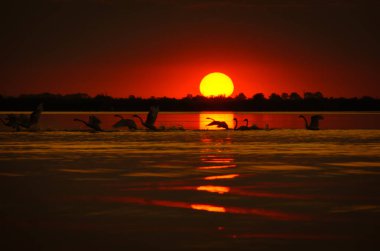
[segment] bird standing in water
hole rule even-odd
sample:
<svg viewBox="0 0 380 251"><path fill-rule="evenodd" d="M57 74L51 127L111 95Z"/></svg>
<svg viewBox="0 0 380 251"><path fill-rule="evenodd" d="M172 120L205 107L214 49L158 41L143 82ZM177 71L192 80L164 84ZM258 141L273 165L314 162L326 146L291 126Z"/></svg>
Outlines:
<svg viewBox="0 0 380 251"><path fill-rule="evenodd" d="M248 123L248 119L244 119L243 121L247 122L245 123L247 124L239 127L237 127L238 125L238 121L235 117L234 119L235 123L234 130L249 130Z"/></svg>
<svg viewBox="0 0 380 251"><path fill-rule="evenodd" d="M300 115L299 118L303 118L305 123L305 129L310 130L319 130L319 120L323 120L324 119L323 116L319 115L315 115L311 116L310 125L305 117L306 116Z"/></svg>

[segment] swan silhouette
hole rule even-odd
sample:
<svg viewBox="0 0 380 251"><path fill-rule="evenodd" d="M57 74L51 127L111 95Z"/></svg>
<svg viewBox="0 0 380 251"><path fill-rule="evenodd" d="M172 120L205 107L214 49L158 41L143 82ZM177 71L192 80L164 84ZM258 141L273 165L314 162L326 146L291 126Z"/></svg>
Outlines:
<svg viewBox="0 0 380 251"><path fill-rule="evenodd" d="M5 126L10 127L14 129L16 129L16 131L20 131L20 127L18 123L17 122L17 117L19 116L12 114L8 114L6 118L6 122L4 119L0 118L0 120L4 125Z"/></svg>
<svg viewBox="0 0 380 251"><path fill-rule="evenodd" d="M247 122L245 123L247 124L239 127L237 127L238 125L238 120L235 118L233 119L235 122L234 130L249 130L248 123L248 119L244 119L243 121Z"/></svg>
<svg viewBox="0 0 380 251"><path fill-rule="evenodd" d="M120 118L120 120L113 125L113 128L128 127L129 130L136 130L137 128L137 126L134 120L130 119L126 119L122 116L120 115L116 115L114 116Z"/></svg>
<svg viewBox="0 0 380 251"><path fill-rule="evenodd" d="M229 128L226 122L224 121L218 121L212 118L207 117L206 119L209 119L213 121L206 125L207 126L212 126L216 125L219 128L223 128L228 130Z"/></svg>
<svg viewBox="0 0 380 251"><path fill-rule="evenodd" d="M94 130L95 131L103 131L103 130L100 126L101 122L100 119L93 115L92 114L89 118L88 122L84 121L85 120L75 118L74 121L82 122L84 124L88 127Z"/></svg>
<svg viewBox="0 0 380 251"><path fill-rule="evenodd" d="M24 114L17 115L13 114L8 114L6 119L7 121L0 119L2 123L6 126L11 127L17 131L21 131L21 127L28 129L38 124L40 117L41 114L43 110L43 104L39 104L35 110L28 116Z"/></svg>
<svg viewBox="0 0 380 251"><path fill-rule="evenodd" d="M243 120L246 121L247 121L247 124L248 130L264 130L256 125L257 124L251 124L253 125L248 127L248 123L248 119Z"/></svg>
<svg viewBox="0 0 380 251"><path fill-rule="evenodd" d="M324 119L323 116L319 115L315 115L311 116L310 124L308 124L307 120L304 115L299 115L299 118L303 118L305 123L305 129L310 130L319 130L319 120L323 120Z"/></svg>
<svg viewBox="0 0 380 251"><path fill-rule="evenodd" d="M135 117L139 119L142 125L151 130L157 130L157 129L154 125L155 121L156 121L159 110L160 109L156 106L152 106L151 108L150 106L150 110L148 114L145 123L142 118L138 115L136 114L132 116Z"/></svg>

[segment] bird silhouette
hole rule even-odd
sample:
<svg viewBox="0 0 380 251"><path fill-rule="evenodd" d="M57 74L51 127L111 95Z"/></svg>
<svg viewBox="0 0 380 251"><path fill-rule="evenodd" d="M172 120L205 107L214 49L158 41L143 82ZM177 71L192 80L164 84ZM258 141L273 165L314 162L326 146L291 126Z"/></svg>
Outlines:
<svg viewBox="0 0 380 251"><path fill-rule="evenodd" d="M12 114L8 114L6 118L6 122L4 119L0 118L0 120L5 126L10 127L14 129L16 129L16 131L20 131L20 127L18 123L17 122L17 117L19 116Z"/></svg>
<svg viewBox="0 0 380 251"><path fill-rule="evenodd" d="M233 119L235 122L234 130L249 130L248 123L248 119L244 119L243 121L247 122L245 123L247 124L239 127L238 126L238 120L235 118Z"/></svg>
<svg viewBox="0 0 380 251"><path fill-rule="evenodd" d="M29 128L34 125L38 124L41 114L43 110L43 104L39 104L36 109L36 110L32 112L33 113L29 116L29 120L24 124L24 127Z"/></svg>
<svg viewBox="0 0 380 251"><path fill-rule="evenodd" d="M128 127L129 130L136 130L137 128L137 126L134 120L130 119L126 119L122 116L120 115L116 115L114 116L120 118L120 120L113 125L113 128Z"/></svg>
<svg viewBox="0 0 380 251"><path fill-rule="evenodd" d="M84 121L85 120L75 118L74 121L82 122L84 124L88 127L94 130L95 131L103 131L103 130L100 126L101 122L100 119L93 115L92 114L89 118L88 122Z"/></svg>
<svg viewBox="0 0 380 251"><path fill-rule="evenodd" d="M310 130L319 130L319 120L323 120L324 119L323 116L319 115L315 115L311 116L310 124L308 124L307 120L304 115L299 115L299 118L303 118L305 123L305 129Z"/></svg>
<svg viewBox="0 0 380 251"><path fill-rule="evenodd" d="M11 127L17 131L21 131L21 127L28 129L29 129L38 124L40 117L41 114L43 110L43 104L39 104L35 110L28 116L24 114L17 115L13 114L8 114L6 118L7 121L0 119L2 123L6 126Z"/></svg>
<svg viewBox="0 0 380 251"><path fill-rule="evenodd" d="M224 121L218 121L212 118L207 117L206 119L209 119L213 121L206 125L207 126L212 126L216 125L219 128L223 128L228 130L229 128L226 122Z"/></svg>
<svg viewBox="0 0 380 251"><path fill-rule="evenodd" d="M150 106L150 110L145 121L145 123L142 118L138 115L136 114L132 116L135 117L139 119L142 125L151 130L155 130L156 132L157 128L154 125L155 121L156 121L159 110L160 109L156 106L152 106L151 108Z"/></svg>
<svg viewBox="0 0 380 251"><path fill-rule="evenodd" d="M262 128L260 128L255 124L251 124L253 125L248 127L248 119L243 120L247 122L248 131L249 130L262 130Z"/></svg>

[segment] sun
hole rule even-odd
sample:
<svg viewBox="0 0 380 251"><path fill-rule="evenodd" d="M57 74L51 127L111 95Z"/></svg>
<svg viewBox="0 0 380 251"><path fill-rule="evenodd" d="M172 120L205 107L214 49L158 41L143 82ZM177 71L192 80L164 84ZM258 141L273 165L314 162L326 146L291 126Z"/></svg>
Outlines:
<svg viewBox="0 0 380 251"><path fill-rule="evenodd" d="M234 86L232 81L231 78L226 75L222 73L216 72L212 73L210 73L203 78L199 86L201 94L206 97L214 96L218 96L222 95L226 97L230 96L233 92L234 90Z"/></svg>

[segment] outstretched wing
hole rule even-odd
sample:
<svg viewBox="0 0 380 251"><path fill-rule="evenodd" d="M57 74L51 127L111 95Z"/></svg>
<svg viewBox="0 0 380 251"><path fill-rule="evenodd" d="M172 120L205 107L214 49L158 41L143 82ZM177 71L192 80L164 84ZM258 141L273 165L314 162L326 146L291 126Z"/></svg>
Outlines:
<svg viewBox="0 0 380 251"><path fill-rule="evenodd" d="M40 118L40 116L43 110L43 104L39 104L35 111L30 115L30 125L32 125L37 124Z"/></svg>
<svg viewBox="0 0 380 251"><path fill-rule="evenodd" d="M219 123L217 127L219 128L223 128L228 129L228 126L226 122L223 121L219 122Z"/></svg>
<svg viewBox="0 0 380 251"><path fill-rule="evenodd" d="M207 126L219 125L220 122L218 121L213 120L213 121L206 125Z"/></svg>
<svg viewBox="0 0 380 251"><path fill-rule="evenodd" d="M117 128L123 127L126 126L124 122L124 119L122 119L120 120L113 125L112 127Z"/></svg>
<svg viewBox="0 0 380 251"><path fill-rule="evenodd" d="M6 118L7 120L6 125L11 127L13 128L17 128L19 125L19 117L17 115L13 114L8 114Z"/></svg>
<svg viewBox="0 0 380 251"><path fill-rule="evenodd" d="M148 125L153 126L155 122L159 111L159 107L155 106L151 106L153 107L150 107L150 110L147 116L146 123Z"/></svg>
<svg viewBox="0 0 380 251"><path fill-rule="evenodd" d="M97 125L101 124L100 118L99 120L96 116L92 115L93 116L89 116L89 124Z"/></svg>
<svg viewBox="0 0 380 251"><path fill-rule="evenodd" d="M127 127L130 129L137 129L137 126L134 120L128 119L122 119L120 120L113 125L114 128Z"/></svg>
<svg viewBox="0 0 380 251"><path fill-rule="evenodd" d="M30 125L30 117L28 117L28 116L24 114L21 114L16 117L16 123L20 126L28 128Z"/></svg>
<svg viewBox="0 0 380 251"><path fill-rule="evenodd" d="M16 116L18 115L12 114L8 114L6 118L9 122L13 123L17 122L18 117Z"/></svg>

